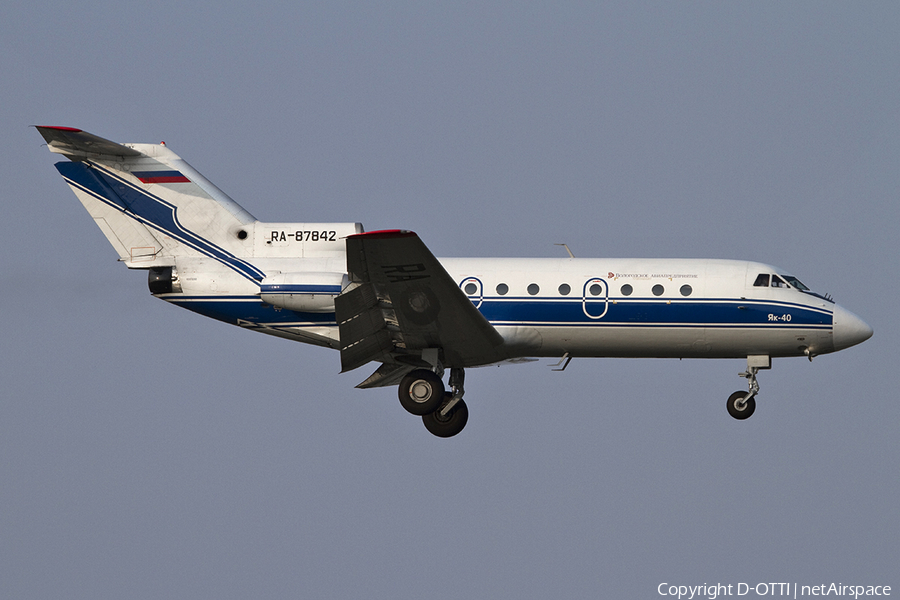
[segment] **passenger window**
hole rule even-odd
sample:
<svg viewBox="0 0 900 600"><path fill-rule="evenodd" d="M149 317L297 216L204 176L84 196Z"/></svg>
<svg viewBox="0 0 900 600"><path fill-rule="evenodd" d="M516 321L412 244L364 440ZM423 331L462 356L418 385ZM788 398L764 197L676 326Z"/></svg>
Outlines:
<svg viewBox="0 0 900 600"><path fill-rule="evenodd" d="M754 287L769 287L769 282L770 276L769 274L761 273L757 277L754 283Z"/></svg>
<svg viewBox="0 0 900 600"><path fill-rule="evenodd" d="M496 290L499 295L505 295L507 294L509 290L508 285L504 283L501 283L496 286Z"/></svg>
<svg viewBox="0 0 900 600"><path fill-rule="evenodd" d="M629 284L625 284L621 287L621 291L622 295L626 296L630 296L633 292L633 287Z"/></svg>
<svg viewBox="0 0 900 600"><path fill-rule="evenodd" d="M664 288L662 285L658 284L652 287L652 293L656 296L661 296L664 292Z"/></svg>
<svg viewBox="0 0 900 600"><path fill-rule="evenodd" d="M567 284L564 283L559 286L558 290L561 296L562 295L569 295L571 291L571 287Z"/></svg>
<svg viewBox="0 0 900 600"><path fill-rule="evenodd" d="M474 283L468 283L465 287L465 292L469 295L473 295L477 293L478 288L476 284Z"/></svg>
<svg viewBox="0 0 900 600"><path fill-rule="evenodd" d="M772 275L771 286L772 287L781 288L786 287L786 283L779 277L776 275Z"/></svg>
<svg viewBox="0 0 900 600"><path fill-rule="evenodd" d="M690 296L692 293L692 288L690 285L684 284L686 285L681 286L680 291L681 295L687 297L685 296Z"/></svg>
<svg viewBox="0 0 900 600"><path fill-rule="evenodd" d="M538 294L540 290L539 286L535 283L531 283L527 288L528 295L529 294L533 296Z"/></svg>

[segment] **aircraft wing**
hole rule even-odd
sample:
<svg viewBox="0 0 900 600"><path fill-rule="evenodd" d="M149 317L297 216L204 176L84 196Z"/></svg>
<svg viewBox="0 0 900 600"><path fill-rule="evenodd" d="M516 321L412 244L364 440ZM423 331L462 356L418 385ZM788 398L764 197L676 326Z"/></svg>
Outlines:
<svg viewBox="0 0 900 600"><path fill-rule="evenodd" d="M347 239L347 265L352 289L335 299L336 319L340 328L342 372L354 369L371 361L428 367L430 363L422 358L422 350L439 348L442 364L447 367L468 367L498 362L506 358L502 337L477 309L415 233L408 231L392 230L351 235Z"/></svg>

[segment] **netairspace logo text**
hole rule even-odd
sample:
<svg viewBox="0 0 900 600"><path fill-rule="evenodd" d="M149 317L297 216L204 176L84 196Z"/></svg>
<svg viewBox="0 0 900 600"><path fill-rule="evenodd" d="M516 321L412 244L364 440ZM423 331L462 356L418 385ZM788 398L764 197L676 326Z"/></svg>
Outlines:
<svg viewBox="0 0 900 600"><path fill-rule="evenodd" d="M764 583L750 584L746 583L726 584L679 585L663 582L656 588L660 596L670 596L679 600L689 600L703 598L711 600L726 596L785 596L795 598L821 596L836 596L854 598L891 595L891 587L882 585L846 585L839 583L812 585L800 585L796 583Z"/></svg>

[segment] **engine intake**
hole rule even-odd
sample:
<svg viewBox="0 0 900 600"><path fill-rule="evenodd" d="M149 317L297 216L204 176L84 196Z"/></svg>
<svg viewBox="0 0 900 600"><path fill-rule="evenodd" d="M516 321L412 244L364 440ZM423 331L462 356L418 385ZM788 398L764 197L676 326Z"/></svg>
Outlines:
<svg viewBox="0 0 900 600"><path fill-rule="evenodd" d="M148 284L151 294L181 293L182 289L177 272L174 267L153 267L149 269L148 278Z"/></svg>

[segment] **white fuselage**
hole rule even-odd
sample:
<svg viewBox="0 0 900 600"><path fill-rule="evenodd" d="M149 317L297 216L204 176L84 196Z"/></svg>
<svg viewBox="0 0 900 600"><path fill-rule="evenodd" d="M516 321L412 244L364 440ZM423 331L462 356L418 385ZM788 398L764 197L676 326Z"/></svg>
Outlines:
<svg viewBox="0 0 900 600"><path fill-rule="evenodd" d="M477 308L500 333L513 356L740 358L750 355L793 356L825 354L856 343L867 327L856 317L823 297L789 286L754 285L759 275L785 275L782 270L761 263L727 260L687 259L591 259L447 258L440 261ZM269 275L267 279L303 283L289 299L261 302L260 287L213 260L189 258L176 262L181 291L159 297L201 313L262 332L325 346L338 347L339 335L333 312L333 297L341 291L340 279L346 266L341 255L304 258L258 257L245 259Z"/></svg>
<svg viewBox="0 0 900 600"><path fill-rule="evenodd" d="M645 357L745 357L749 354L792 356L833 351L831 327L834 303L792 288L753 288L753 282L759 273L778 273L774 267L741 261L682 259L458 259L443 261L465 288L472 282L476 289L469 296L510 344L530 356Z"/></svg>

